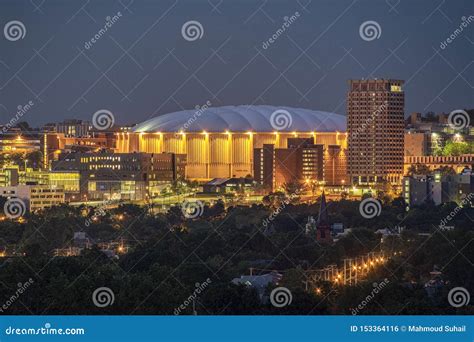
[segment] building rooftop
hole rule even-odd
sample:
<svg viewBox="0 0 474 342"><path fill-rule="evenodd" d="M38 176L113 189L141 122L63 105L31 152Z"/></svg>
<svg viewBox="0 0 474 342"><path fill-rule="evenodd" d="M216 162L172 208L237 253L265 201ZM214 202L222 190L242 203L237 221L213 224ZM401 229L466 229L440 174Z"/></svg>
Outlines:
<svg viewBox="0 0 474 342"><path fill-rule="evenodd" d="M277 130L272 126L271 119L273 113L278 110L289 112L291 124L285 125L285 129L278 129L282 132L309 132L313 131L320 132L334 132L338 131L343 132L346 130L346 117L343 115L322 111L298 108L261 105L242 105L240 106L210 107L205 109L189 110L180 111L162 115L151 119L137 125L133 130L135 132L177 132L181 131L188 132L223 132L227 131L234 132L273 132Z"/></svg>

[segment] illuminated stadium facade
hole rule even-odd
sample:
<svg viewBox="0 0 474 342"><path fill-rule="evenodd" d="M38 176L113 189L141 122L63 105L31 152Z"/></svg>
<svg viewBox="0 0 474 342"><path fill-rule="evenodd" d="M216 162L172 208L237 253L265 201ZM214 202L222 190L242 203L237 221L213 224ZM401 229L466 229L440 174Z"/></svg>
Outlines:
<svg viewBox="0 0 474 342"><path fill-rule="evenodd" d="M254 149L262 148L264 144L272 144L277 149L287 148L287 139L296 137L301 138L313 138L314 144L323 145L325 152L338 145L340 152L337 156L327 157L325 170L334 174L332 183L343 184L346 173L345 164L345 151L347 147L346 124L346 116L325 112L286 107L262 106L226 106L224 107L208 107L171 113L154 118L137 125L131 133L117 133L117 153L136 152L158 153L167 152L187 155L186 177L189 179L204 180L215 178L253 176ZM324 154L330 155L330 151ZM334 176L337 170L338 175Z"/></svg>

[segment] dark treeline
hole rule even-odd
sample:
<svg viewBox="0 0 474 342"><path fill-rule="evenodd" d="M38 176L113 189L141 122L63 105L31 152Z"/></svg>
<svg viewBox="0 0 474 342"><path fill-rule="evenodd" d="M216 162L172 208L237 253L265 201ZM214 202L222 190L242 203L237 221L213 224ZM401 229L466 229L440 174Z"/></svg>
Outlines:
<svg viewBox="0 0 474 342"><path fill-rule="evenodd" d="M195 293L196 286L210 279L210 284L195 297L195 309L199 315L210 314L349 314L373 291L373 283L389 279L388 283L358 314L473 314L472 306L455 309L446 300L450 287L461 286L474 293L474 235L473 226L474 210L469 208L458 209L455 203L435 206L429 204L406 211L402 198L385 202L380 216L369 220L359 214L359 201L342 200L328 203L330 222L340 222L353 230L329 247L320 245L313 234L304 234L308 216L317 216L319 204L288 203L266 226L261 223L280 206L278 199L268 198L263 204L250 207L231 207L226 210L221 202L204 209L203 215L195 219L185 219L179 207L173 207L168 214L151 214L151 209L127 204L105 211L94 219L94 208L61 206L26 216L24 222L5 220L0 222L0 245L15 246L17 252L25 255L0 258L0 304L9 303L0 313L5 314L172 314ZM305 270L341 263L344 258L381 250L392 256L387 263L373 271L365 281L355 286L337 286L331 283L320 283L318 292L305 290ZM262 302L255 288L231 284L232 279L249 273L250 267L282 271L283 278L279 285L292 290L293 302L284 308L276 308L266 301ZM76 257L53 257L53 249L71 246L74 232L83 231L96 243L123 239L131 244L129 252L116 258L107 257L96 245ZM114 292L115 302L104 308L95 307L91 294L99 287L108 287ZM435 266L440 271L444 285L430 296L424 286ZM401 236L382 237L376 230L404 226ZM448 225L455 225L455 230L438 230L439 223L453 212L457 211ZM33 283L12 301L18 287L32 278ZM185 305L179 314L192 314L192 305Z"/></svg>

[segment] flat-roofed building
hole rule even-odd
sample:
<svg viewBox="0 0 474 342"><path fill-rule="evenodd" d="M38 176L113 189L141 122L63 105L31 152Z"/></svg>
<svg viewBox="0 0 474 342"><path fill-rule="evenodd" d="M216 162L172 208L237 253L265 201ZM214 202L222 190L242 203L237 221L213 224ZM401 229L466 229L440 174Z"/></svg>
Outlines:
<svg viewBox="0 0 474 342"><path fill-rule="evenodd" d="M430 202L436 205L448 202L455 202L459 204L474 202L474 176L469 168L460 174L450 175L443 175L439 171L429 175L417 175L407 176L403 178L403 188L402 194L408 206L418 206Z"/></svg>
<svg viewBox="0 0 474 342"><path fill-rule="evenodd" d="M412 165L418 165L416 164L426 165L429 169L433 171L442 167L449 167L453 168L456 173L460 173L467 167L472 169L474 166L474 154L465 154L457 156L425 156L421 155L415 156L404 156L404 175L406 175Z"/></svg>
<svg viewBox="0 0 474 342"><path fill-rule="evenodd" d="M417 156L428 155L430 151L430 134L425 132L417 132L407 131L404 135L404 156Z"/></svg>
<svg viewBox="0 0 474 342"><path fill-rule="evenodd" d="M18 198L22 200L29 211L36 211L42 209L47 208L65 203L65 198L64 189L60 187L53 187L46 185L19 185L15 186L0 187L0 196L10 198Z"/></svg>
<svg viewBox="0 0 474 342"><path fill-rule="evenodd" d="M185 173L186 157L182 155L137 153L77 153L60 155L59 160L52 162L53 171L79 171L80 178L81 199L86 200L122 199L127 200L143 200L159 191L154 189L162 184L184 179Z"/></svg>
<svg viewBox="0 0 474 342"><path fill-rule="evenodd" d="M41 151L43 155L43 168L49 168L52 161L57 160L60 154L66 153L87 152L97 152L103 150L108 150L112 152L115 148L115 134L102 132L94 132L89 136L69 136L63 133L56 133L46 132L41 135Z"/></svg>
<svg viewBox="0 0 474 342"><path fill-rule="evenodd" d="M16 154L25 154L37 151L40 151L40 140L37 135L33 134L13 133L7 132L0 135L0 154L7 155L5 156Z"/></svg>
<svg viewBox="0 0 474 342"><path fill-rule="evenodd" d="M283 187L285 183L297 182L302 183L316 182L321 184L330 185L345 185L347 174L344 150L340 145L330 145L314 144L313 138L289 138L287 144L288 148L275 148L274 145L266 144L262 147L254 150L254 170L255 180L267 189L271 191Z"/></svg>
<svg viewBox="0 0 474 342"><path fill-rule="evenodd" d="M56 132L64 134L70 137L88 137L93 129L91 122L77 119L69 119L62 122L56 123Z"/></svg>

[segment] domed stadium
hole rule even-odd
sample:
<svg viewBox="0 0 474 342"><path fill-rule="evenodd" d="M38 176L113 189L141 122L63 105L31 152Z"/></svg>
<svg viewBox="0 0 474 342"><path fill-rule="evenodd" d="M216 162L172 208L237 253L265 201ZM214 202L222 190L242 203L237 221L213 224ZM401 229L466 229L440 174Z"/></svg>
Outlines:
<svg viewBox="0 0 474 342"><path fill-rule="evenodd" d="M346 117L342 115L328 112L297 108L269 106L243 106L206 107L197 109L174 112L156 117L135 126L134 132L178 132L182 131L191 132L223 132L227 131L236 132L272 132L276 131L285 132L301 132L308 131L333 132L346 130Z"/></svg>
<svg viewBox="0 0 474 342"><path fill-rule="evenodd" d="M327 150L329 146L338 147L344 152L347 146L346 125L346 116L328 112L297 108L273 106L243 106L218 107L206 106L192 110L179 111L155 117L137 125L131 133L117 133L117 152L133 152L186 154L186 178L200 180L229 177L242 177L253 174L253 161L255 149L262 148L264 144L270 144L277 148L287 148L288 138L312 138L314 144L321 145Z"/></svg>

